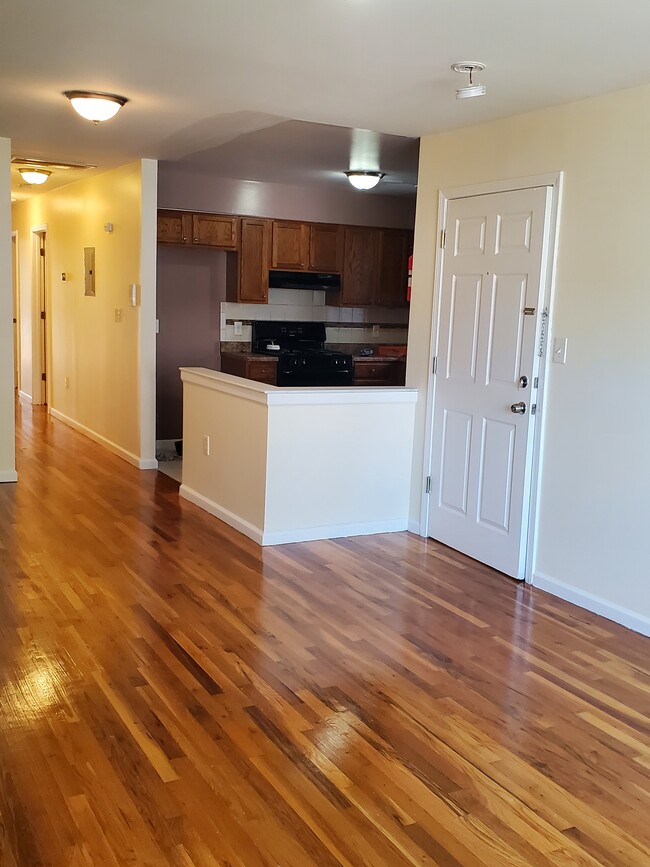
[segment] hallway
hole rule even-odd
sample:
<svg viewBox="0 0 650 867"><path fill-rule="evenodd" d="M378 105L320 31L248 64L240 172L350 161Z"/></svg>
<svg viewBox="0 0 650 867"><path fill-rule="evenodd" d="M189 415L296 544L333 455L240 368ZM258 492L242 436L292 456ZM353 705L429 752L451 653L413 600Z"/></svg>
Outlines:
<svg viewBox="0 0 650 867"><path fill-rule="evenodd" d="M5 867L276 865L283 867L414 865L628 865L650 864L650 641L542 592L530 590L434 542L404 533L262 548L177 496L178 484L156 471L141 472L36 408L21 403L18 410L18 485L0 485L0 866Z"/></svg>

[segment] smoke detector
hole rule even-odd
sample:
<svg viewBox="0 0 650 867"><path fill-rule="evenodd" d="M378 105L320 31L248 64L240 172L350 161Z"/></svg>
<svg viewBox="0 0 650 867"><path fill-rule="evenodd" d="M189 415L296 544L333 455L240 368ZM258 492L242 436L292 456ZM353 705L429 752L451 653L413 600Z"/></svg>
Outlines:
<svg viewBox="0 0 650 867"><path fill-rule="evenodd" d="M482 71L486 68L484 63L473 61L466 61L453 64L451 68L454 72L469 75L469 84L456 90L456 99L462 99L483 96L486 94L486 86L481 84L475 84L473 80L474 73Z"/></svg>

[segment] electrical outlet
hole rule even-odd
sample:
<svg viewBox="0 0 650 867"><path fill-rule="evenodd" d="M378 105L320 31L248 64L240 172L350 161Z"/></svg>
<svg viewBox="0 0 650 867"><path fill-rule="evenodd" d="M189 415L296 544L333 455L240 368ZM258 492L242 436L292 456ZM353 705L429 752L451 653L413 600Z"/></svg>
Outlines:
<svg viewBox="0 0 650 867"><path fill-rule="evenodd" d="M234 335L237 336L242 336L243 330L241 321L235 321L234 324Z"/></svg>
<svg viewBox="0 0 650 867"><path fill-rule="evenodd" d="M372 329L373 336L379 334L380 330L379 325L377 324L373 324Z"/></svg>
<svg viewBox="0 0 650 867"><path fill-rule="evenodd" d="M117 324L118 323L122 321L122 309L120 308L115 308L114 313L114 320Z"/></svg>
<svg viewBox="0 0 650 867"><path fill-rule="evenodd" d="M209 456L210 454L210 439L209 435L204 435L203 438L203 451L204 455Z"/></svg>

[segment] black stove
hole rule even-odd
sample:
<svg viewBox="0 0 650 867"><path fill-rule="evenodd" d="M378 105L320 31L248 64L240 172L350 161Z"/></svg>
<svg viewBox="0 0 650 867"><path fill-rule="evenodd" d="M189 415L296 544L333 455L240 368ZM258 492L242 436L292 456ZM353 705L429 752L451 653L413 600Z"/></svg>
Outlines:
<svg viewBox="0 0 650 867"><path fill-rule="evenodd" d="M278 357L277 378L277 386L349 386L353 384L354 372L352 356L324 349L326 334L325 324L320 322L254 321L252 325L252 352L256 354L272 355Z"/></svg>

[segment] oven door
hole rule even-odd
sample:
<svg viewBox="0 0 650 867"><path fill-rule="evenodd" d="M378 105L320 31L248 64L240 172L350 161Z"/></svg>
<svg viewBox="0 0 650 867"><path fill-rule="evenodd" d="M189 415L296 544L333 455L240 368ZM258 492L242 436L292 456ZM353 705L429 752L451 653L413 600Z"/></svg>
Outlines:
<svg viewBox="0 0 650 867"><path fill-rule="evenodd" d="M352 365L333 363L332 358L321 358L314 356L300 358L292 357L283 359L281 355L278 362L277 385L281 387L349 386L353 385L353 372Z"/></svg>

